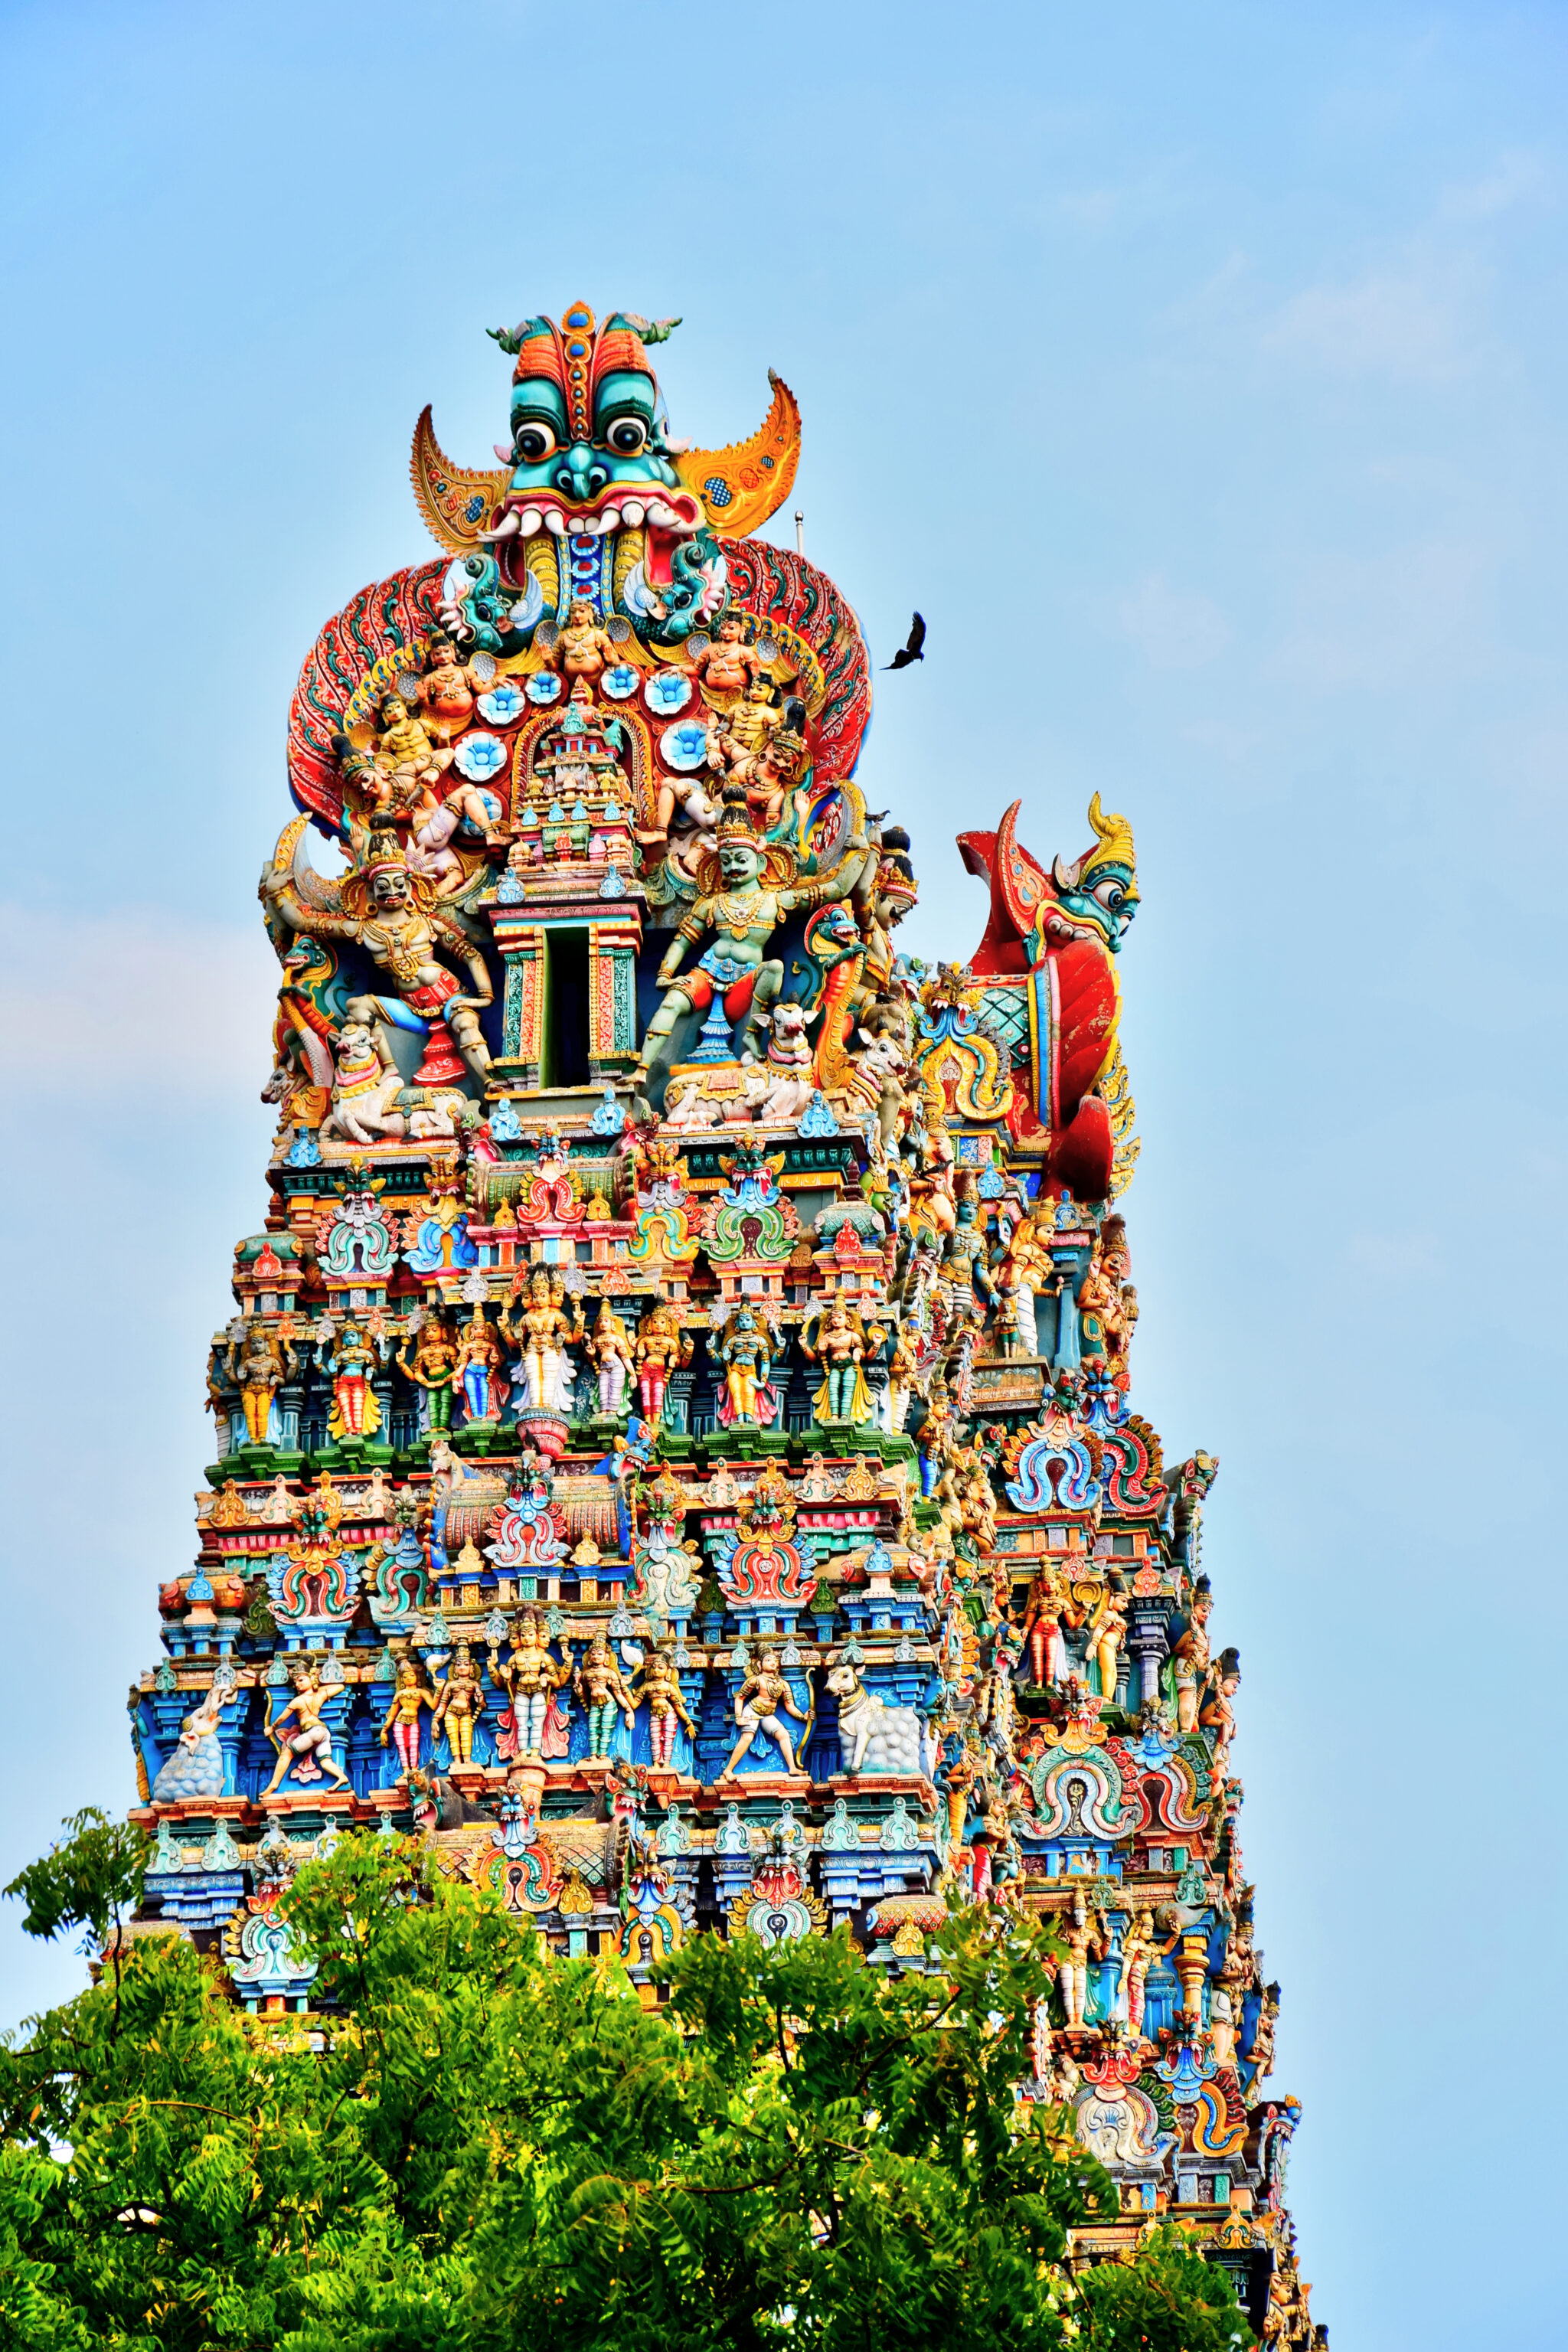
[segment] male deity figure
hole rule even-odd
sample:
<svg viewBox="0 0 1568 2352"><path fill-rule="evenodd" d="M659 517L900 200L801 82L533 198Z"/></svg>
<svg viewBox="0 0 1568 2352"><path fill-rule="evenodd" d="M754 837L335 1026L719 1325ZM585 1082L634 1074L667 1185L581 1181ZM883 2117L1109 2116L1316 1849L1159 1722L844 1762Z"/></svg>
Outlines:
<svg viewBox="0 0 1568 2352"><path fill-rule="evenodd" d="M805 1724L810 1719L795 1702L791 1686L780 1670L777 1650L763 1649L757 1672L745 1677L735 1695L734 1716L741 1735L720 1779L731 1778L760 1729L778 1747L786 1773L796 1770L791 1735L782 1715L786 1713Z"/></svg>
<svg viewBox="0 0 1568 2352"><path fill-rule="evenodd" d="M742 695L767 668L756 648L744 641L744 624L736 614L729 614L719 622L716 633L708 646L692 657L690 667L706 694L728 697Z"/></svg>
<svg viewBox="0 0 1568 2352"><path fill-rule="evenodd" d="M290 928L317 937L347 940L363 947L372 961L390 980L396 993L353 998L345 1007L345 1017L374 1030L389 1065L393 1058L389 1029L402 1029L426 1038L426 1063L416 1075L416 1083L434 1083L449 1076L456 1065L442 1069L451 1049L442 1050L447 1031L468 1070L482 1078L490 1066L479 1013L494 1001L491 979L479 949L450 917L438 909L431 887L410 872L404 850L384 822L372 826L363 861L340 885L310 877L321 901L307 900L291 871L276 864L262 877L261 897ZM465 968L471 987L464 993L455 974L437 960L439 951Z"/></svg>
<svg viewBox="0 0 1568 2352"><path fill-rule="evenodd" d="M598 624L592 604L579 599L571 604L567 622L545 660L566 682L583 681L592 689L607 667L615 666L620 657L613 640Z"/></svg>
<svg viewBox="0 0 1568 2352"><path fill-rule="evenodd" d="M678 928L660 965L658 982L666 992L647 1028L639 1059L638 1083L644 1086L679 1022L691 1011L706 1011L719 992L730 1026L745 1020L740 1052L761 1057L763 1019L778 998L785 980L783 961L767 956L768 946L778 928L795 908L813 908L847 895L859 868L854 857L842 860L833 874L816 883L782 887L762 883L767 849L752 829L741 785L725 786L723 813L718 829L718 863L723 888L700 896ZM689 974L678 978L687 950L711 934L713 941Z"/></svg>
<svg viewBox="0 0 1568 2352"><path fill-rule="evenodd" d="M537 1611L527 1610L513 1622L511 1656L499 1671L510 1694L517 1754L521 1759L540 1757L550 1701L573 1675L574 1646L564 1643L564 1662L558 1663L550 1654Z"/></svg>
<svg viewBox="0 0 1568 2352"><path fill-rule="evenodd" d="M521 1270L513 1281L521 1311L513 1321L513 1303L510 1299L502 1313L502 1326L509 1337L521 1343L524 1408L532 1410L570 1412L575 1374L566 1343L582 1333L580 1315L568 1316L561 1302L565 1293L561 1280L541 1266L534 1268L523 1292Z"/></svg>
<svg viewBox="0 0 1568 2352"><path fill-rule="evenodd" d="M1057 1920L1057 1932L1067 1949L1058 1967L1058 1984L1063 1999L1067 2025L1079 2028L1086 2022L1088 1959L1103 1958L1109 1945L1109 1934L1103 1914L1097 1910L1091 1924L1080 1892L1075 1891L1071 1911L1065 1919Z"/></svg>
<svg viewBox="0 0 1568 2352"><path fill-rule="evenodd" d="M279 1325L276 1339L259 1317L247 1318L243 1332L229 1343L226 1353L228 1376L238 1382L248 1442L256 1446L267 1444L272 1402L284 1380L293 1376L297 1361L287 1322Z"/></svg>
<svg viewBox="0 0 1568 2352"><path fill-rule="evenodd" d="M1184 1736L1196 1728L1200 1696L1208 1677L1211 1660L1210 1644L1206 1628L1213 1602L1209 1578L1201 1576L1195 1581L1185 1624L1174 1643L1173 1660L1178 1728Z"/></svg>
<svg viewBox="0 0 1568 2352"><path fill-rule="evenodd" d="M290 1679L295 1695L267 1725L267 1733L279 1750L272 1777L262 1793L264 1797L275 1792L291 1769L308 1759L331 1780L346 1790L350 1785L348 1775L338 1766L332 1754L331 1731L321 1718L327 1695L321 1686L320 1667L301 1662L292 1669ZM297 1727L292 1734L282 1735L281 1727L292 1716Z"/></svg>
<svg viewBox="0 0 1568 2352"><path fill-rule="evenodd" d="M752 763L784 721L784 711L773 702L773 688L764 677L755 678L740 703L716 722L711 731L712 753L731 772L746 775Z"/></svg>
<svg viewBox="0 0 1568 2352"><path fill-rule="evenodd" d="M399 691L388 690L378 704L377 763L383 772L390 775L395 801L405 805L412 798L417 784L437 782L445 763L432 743L428 733Z"/></svg>
<svg viewBox="0 0 1568 2352"><path fill-rule="evenodd" d="M1239 1653L1235 1647L1224 1650L1215 1664L1211 1665L1197 1719L1199 1729L1212 1731L1215 1736L1212 1766L1215 1781L1218 1783L1228 1778L1228 1758L1230 1743L1235 1731L1235 1717L1230 1703L1238 1689L1240 1681Z"/></svg>
<svg viewBox="0 0 1568 2352"><path fill-rule="evenodd" d="M450 638L439 630L432 635L426 647L425 669L417 687L418 702L444 742L463 731L473 719L477 698L494 680L479 667L459 662Z"/></svg>
<svg viewBox="0 0 1568 2352"><path fill-rule="evenodd" d="M774 1417L778 1401L768 1386L772 1364L772 1341L750 1307L743 1302L717 1344L716 1354L724 1367L724 1392L719 1415L723 1425L759 1424Z"/></svg>
<svg viewBox="0 0 1568 2352"><path fill-rule="evenodd" d="M482 1304L476 1304L469 1322L462 1328L453 1360L451 1381L461 1385L468 1421L472 1422L499 1420L501 1404L500 1379L506 1358L500 1338L489 1321Z"/></svg>

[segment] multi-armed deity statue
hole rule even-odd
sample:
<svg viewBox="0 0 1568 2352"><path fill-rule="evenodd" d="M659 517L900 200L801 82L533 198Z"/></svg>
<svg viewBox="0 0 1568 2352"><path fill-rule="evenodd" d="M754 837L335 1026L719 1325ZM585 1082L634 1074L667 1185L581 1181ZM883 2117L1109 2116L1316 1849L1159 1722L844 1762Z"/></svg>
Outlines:
<svg viewBox="0 0 1568 2352"><path fill-rule="evenodd" d="M958 845L988 895L969 961L928 967L899 949L917 887L907 833L868 811L856 768L869 714L869 662L852 608L803 557L754 536L792 488L800 420L784 383L751 441L704 452L671 436L648 352L666 327L582 307L497 335L513 364L509 440L490 470L451 466L420 418L413 487L442 555L363 590L322 631L303 667L288 739L294 814L263 870L259 895L281 970L268 1097L279 1108L263 1231L241 1243L207 1377L216 1431L194 1570L163 1588L164 1661L131 1695L144 1819L158 1839L147 1917L220 1950L237 1995L254 2008L309 2008L310 1976L287 1933L288 1864L353 1826L428 1837L440 1867L492 1890L563 1951L617 1953L637 1979L689 1935L744 1927L773 1939L847 1925L879 1966L914 1969L951 1896L1047 1915L1064 1951L1025 2096L1068 2103L1083 2142L1121 2182L1122 2214L1084 2234L1081 2252L1110 2253L1166 2210L1190 2222L1279 2343L1310 2339L1281 2191L1297 2106L1269 2086L1278 1990L1264 1980L1237 1832L1234 1652L1212 1646L1198 1534L1213 1460L1172 1464L1128 1400L1136 1302L1120 1199L1138 1150L1118 1041L1118 963L1139 898L1131 826L1094 801L1081 853L1041 862L1018 839L1019 803Z"/></svg>

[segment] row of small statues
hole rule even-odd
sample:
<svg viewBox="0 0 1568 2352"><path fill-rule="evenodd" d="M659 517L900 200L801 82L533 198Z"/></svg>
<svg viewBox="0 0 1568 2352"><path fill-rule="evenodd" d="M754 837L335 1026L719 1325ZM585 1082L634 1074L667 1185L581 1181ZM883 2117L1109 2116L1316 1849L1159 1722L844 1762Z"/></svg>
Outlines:
<svg viewBox="0 0 1568 2352"><path fill-rule="evenodd" d="M391 1361L428 1397L428 1430L435 1436L449 1432L459 1400L468 1423L498 1423L512 1394L511 1371L519 1372L517 1406L523 1411L573 1415L578 1377L570 1349L580 1348L593 1373L600 1418L621 1419L634 1395L640 1417L650 1426L661 1420L671 1374L691 1364L695 1342L671 1302L658 1298L631 1327L605 1297L590 1328L579 1298L542 1266L519 1280L493 1320L480 1303L460 1325L440 1309L389 1331L384 1315L328 1318L328 1331L302 1341L292 1317L250 1317L215 1344L208 1388L216 1411L227 1412L226 1393L237 1391L249 1444L265 1446L279 1390L300 1377L307 1353L331 1384L331 1436L372 1437L382 1423L373 1377ZM822 1369L816 1402L820 1423L872 1420L868 1366L885 1375L876 1391L885 1427L900 1429L913 1390L916 1357L894 1318L868 1318L836 1297L801 1328L801 1353ZM712 1337L712 1353L722 1372L721 1418L728 1423L763 1424L776 1418L781 1406L768 1381L784 1338L776 1321L744 1301Z"/></svg>

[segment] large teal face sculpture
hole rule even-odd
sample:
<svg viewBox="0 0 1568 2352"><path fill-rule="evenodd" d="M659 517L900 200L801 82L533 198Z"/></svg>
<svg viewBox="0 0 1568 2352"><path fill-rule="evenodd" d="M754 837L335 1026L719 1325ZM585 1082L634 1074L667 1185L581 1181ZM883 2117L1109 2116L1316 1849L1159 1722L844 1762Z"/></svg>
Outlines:
<svg viewBox="0 0 1568 2352"><path fill-rule="evenodd" d="M511 448L508 453L512 466L508 497L564 500L579 525L606 504L605 493L620 499L620 514L633 528L644 520L643 512L626 513L625 491L639 486L654 493L656 504L672 506L684 520L687 502L660 426L658 385L646 360L644 339L656 340L661 331L616 312L596 330L590 313L581 306L566 313L559 327L542 317L527 320L515 330L496 338L518 358L510 400Z"/></svg>

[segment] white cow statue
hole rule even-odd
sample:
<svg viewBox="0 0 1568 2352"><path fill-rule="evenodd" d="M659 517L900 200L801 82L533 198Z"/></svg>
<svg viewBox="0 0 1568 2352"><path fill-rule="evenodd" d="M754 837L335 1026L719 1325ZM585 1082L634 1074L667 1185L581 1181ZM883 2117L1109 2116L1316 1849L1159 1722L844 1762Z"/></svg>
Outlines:
<svg viewBox="0 0 1568 2352"><path fill-rule="evenodd" d="M854 1665L843 1660L830 1664L826 1677L826 1688L837 1697L842 1769L856 1776L865 1772L917 1776L926 1770L927 1738L921 1718L913 1707L891 1706L865 1687Z"/></svg>

